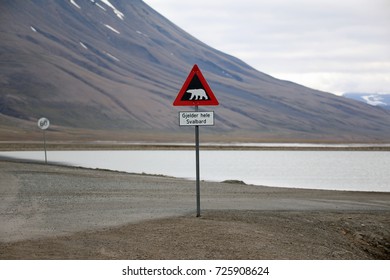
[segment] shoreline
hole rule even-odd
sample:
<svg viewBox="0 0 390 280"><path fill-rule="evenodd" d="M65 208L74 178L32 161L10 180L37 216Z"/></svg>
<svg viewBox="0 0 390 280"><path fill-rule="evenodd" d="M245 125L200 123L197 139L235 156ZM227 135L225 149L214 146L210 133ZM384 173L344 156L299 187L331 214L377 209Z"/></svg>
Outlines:
<svg viewBox="0 0 390 280"><path fill-rule="evenodd" d="M193 181L169 177L162 177L74 167L5 161L0 162L0 259L263 259L390 259L390 193L383 193L298 189L245 185L235 182L226 183L202 182L201 193L201 218L195 218L195 189ZM200 247L193 247L188 241L196 242Z"/></svg>
<svg viewBox="0 0 390 280"><path fill-rule="evenodd" d="M95 168L80 166L73 165L69 165L63 162L49 161L45 165L45 162L41 160L27 159L23 159L4 156L0 155L0 162L9 162L29 164L35 164L45 166L61 167L78 169L85 170L95 171L108 172L138 176L169 178L171 179L182 180L195 183L196 178L186 178L167 175L141 172L141 173L116 170L101 168ZM232 184L236 185L260 187L281 189L309 191L325 191L338 192L361 193L365 193L386 194L384 195L390 194L390 191L378 191L372 190L368 191L360 190L350 190L336 189L314 188L295 187L277 186L263 185L247 183L244 181L236 179L227 179L222 181L218 181L208 180L201 179L201 183L211 183Z"/></svg>
<svg viewBox="0 0 390 280"><path fill-rule="evenodd" d="M252 151L280 150L293 151L390 151L390 144L364 143L352 143L348 144L344 143L335 143L333 144L323 143L239 143L201 143L199 147L203 150L227 150ZM85 142L63 142L49 141L45 144L48 150L136 150L195 150L195 143L168 143L138 142L113 142L109 141ZM43 150L43 143L39 141L29 142L0 141L0 151L34 151Z"/></svg>

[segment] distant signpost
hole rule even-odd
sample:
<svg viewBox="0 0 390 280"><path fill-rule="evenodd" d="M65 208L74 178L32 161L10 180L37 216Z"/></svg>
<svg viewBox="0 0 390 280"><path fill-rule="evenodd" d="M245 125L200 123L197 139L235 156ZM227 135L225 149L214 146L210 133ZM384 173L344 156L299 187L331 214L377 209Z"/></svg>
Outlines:
<svg viewBox="0 0 390 280"><path fill-rule="evenodd" d="M45 164L47 164L47 157L46 144L46 140L45 131L49 128L50 124L49 120L47 118L43 117L38 120L38 127L43 130L44 149L45 155Z"/></svg>
<svg viewBox="0 0 390 280"><path fill-rule="evenodd" d="M214 112L198 112L198 106L217 106L219 103L199 68L196 64L195 64L187 78L173 103L174 106L195 106L195 112L179 112L179 126L195 126L196 157L196 185L197 217L200 217L200 174L199 151L199 126L210 126L214 125Z"/></svg>

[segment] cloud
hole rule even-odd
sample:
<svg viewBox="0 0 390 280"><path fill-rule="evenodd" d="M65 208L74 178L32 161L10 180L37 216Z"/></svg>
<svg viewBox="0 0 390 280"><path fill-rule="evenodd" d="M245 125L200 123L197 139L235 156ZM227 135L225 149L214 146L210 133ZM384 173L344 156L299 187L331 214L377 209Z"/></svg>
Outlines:
<svg viewBox="0 0 390 280"><path fill-rule="evenodd" d="M263 0L217 1L203 0L191 1L169 0L146 0L145 2L179 26L208 45L237 57L259 70L282 79L289 79L317 89L338 93L346 91L375 91L390 92L390 68L390 1L386 0L275 0L271 1Z"/></svg>

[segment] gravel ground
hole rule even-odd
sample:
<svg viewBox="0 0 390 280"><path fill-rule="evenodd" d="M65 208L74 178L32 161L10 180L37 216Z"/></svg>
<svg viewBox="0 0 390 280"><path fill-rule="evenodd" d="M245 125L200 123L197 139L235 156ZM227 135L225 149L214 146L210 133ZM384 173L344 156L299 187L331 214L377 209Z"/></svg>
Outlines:
<svg viewBox="0 0 390 280"><path fill-rule="evenodd" d="M390 193L348 192L278 188L230 183L201 182L202 218L195 218L195 182L175 178L143 175L31 163L0 161L0 259L390 259Z"/></svg>

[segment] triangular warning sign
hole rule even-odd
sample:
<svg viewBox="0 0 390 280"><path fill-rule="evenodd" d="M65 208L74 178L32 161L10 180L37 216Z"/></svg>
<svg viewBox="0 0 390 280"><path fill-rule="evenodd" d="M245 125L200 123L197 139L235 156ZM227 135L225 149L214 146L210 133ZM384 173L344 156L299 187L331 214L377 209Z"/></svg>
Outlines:
<svg viewBox="0 0 390 280"><path fill-rule="evenodd" d="M214 106L219 105L219 103L212 91L210 87L205 79L198 66L195 64L173 103L174 106Z"/></svg>

